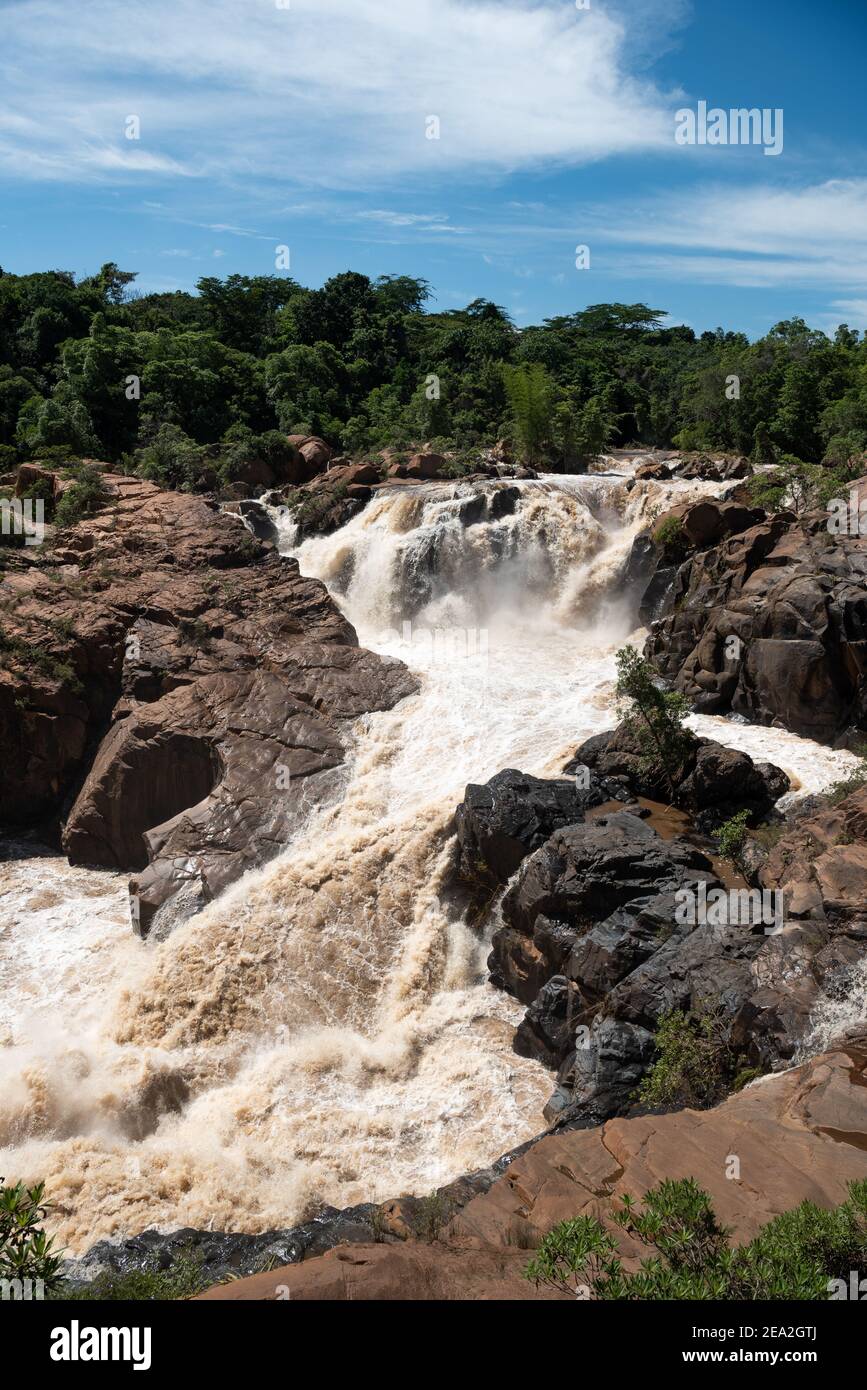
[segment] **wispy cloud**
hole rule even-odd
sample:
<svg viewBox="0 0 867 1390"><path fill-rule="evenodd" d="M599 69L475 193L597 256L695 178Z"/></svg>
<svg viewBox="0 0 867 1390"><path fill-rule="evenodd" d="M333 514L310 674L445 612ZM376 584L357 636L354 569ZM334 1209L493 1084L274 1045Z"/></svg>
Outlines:
<svg viewBox="0 0 867 1390"><path fill-rule="evenodd" d="M649 78L628 72L626 25L601 7L586 11L549 0L364 0L294 0L287 10L263 0L157 0L131 7L126 0L93 0L75 7L66 0L23 0L3 10L4 56L0 63L6 118L0 124L0 165L20 178L109 179L144 175L279 178L333 187L360 186L369 178L463 170L513 171L544 161L578 164L616 154L672 148L671 101ZM131 114L140 120L140 142L125 139L125 123ZM439 139L429 139L431 115L439 119Z"/></svg>
<svg viewBox="0 0 867 1390"><path fill-rule="evenodd" d="M765 287L782 285L867 287L867 178L850 178L801 187L771 188L763 184L746 187L691 188L639 206L626 224L621 217L602 212L594 219L597 233L615 245L647 248L647 255L633 255L629 262L634 273L678 274L692 279L750 287Z"/></svg>

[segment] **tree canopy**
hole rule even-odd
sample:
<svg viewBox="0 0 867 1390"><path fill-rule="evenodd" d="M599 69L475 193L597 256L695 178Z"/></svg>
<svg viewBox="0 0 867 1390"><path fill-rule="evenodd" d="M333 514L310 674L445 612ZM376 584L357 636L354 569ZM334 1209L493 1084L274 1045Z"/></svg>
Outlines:
<svg viewBox="0 0 867 1390"><path fill-rule="evenodd" d="M109 262L96 274L79 280L63 269L21 276L0 272L0 461L6 466L57 448L136 466L158 438L190 448L228 449L275 431L320 434L337 448L355 453L425 443L469 453L508 437L527 462L568 469L610 444L726 450L771 463L790 458L814 465L842 465L867 447L867 342L844 323L832 338L796 317L781 322L756 342L722 328L697 336L688 326L667 324L665 311L641 304L594 304L519 330L503 307L479 297L462 309L429 313L430 284L406 275L369 276L348 270L309 290L287 275L203 277L194 293L139 293L135 274Z"/></svg>

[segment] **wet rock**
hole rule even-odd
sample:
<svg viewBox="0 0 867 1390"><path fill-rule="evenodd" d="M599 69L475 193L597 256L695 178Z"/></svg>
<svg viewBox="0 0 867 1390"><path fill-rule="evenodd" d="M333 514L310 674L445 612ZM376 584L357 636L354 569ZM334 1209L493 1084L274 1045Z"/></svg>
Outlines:
<svg viewBox="0 0 867 1390"><path fill-rule="evenodd" d="M683 776L677 788L677 805L691 813L702 828L713 828L741 810L747 810L753 825L768 815L779 798L789 790L790 781L782 770L769 763L754 763L750 756L709 739L694 737L683 767ZM612 795L623 795L625 790L653 800L667 800L671 793L664 774L647 767L641 746L624 723L614 729L593 737L581 745L563 771L572 772L578 766L586 766L597 776L602 787Z"/></svg>
<svg viewBox="0 0 867 1390"><path fill-rule="evenodd" d="M488 894L498 886L504 886L527 854L538 848L555 829L581 821L588 807L600 805L607 797L596 778L586 789L579 789L574 779L557 781L540 779L513 769L505 769L484 785L470 784L455 815L459 849L459 875L482 894Z"/></svg>
<svg viewBox="0 0 867 1390"><path fill-rule="evenodd" d="M578 1003L578 993L573 984L563 976L555 976L547 981L529 1007L515 1034L514 1049L519 1055L536 1058L544 1065L554 1068L558 1066L564 1054L571 1048L574 1035L573 1015Z"/></svg>
<svg viewBox="0 0 867 1390"><path fill-rule="evenodd" d="M583 1128L604 1123L607 1119L630 1109L634 1102L636 1090L655 1057L654 1033L646 1028L611 1017L604 1017L591 1029L585 1029L580 1046L567 1053L560 1067L555 1090L545 1109L545 1118L552 1125L563 1126L579 1125Z"/></svg>
<svg viewBox="0 0 867 1390"><path fill-rule="evenodd" d="M621 812L555 832L542 847L526 859L502 903L503 928L494 934L489 965L493 982L530 1004L550 977L562 973L578 936L621 906L647 894L671 891L698 876L710 877L711 863L696 847L680 839L665 840L636 816Z"/></svg>
<svg viewBox="0 0 867 1390"><path fill-rule="evenodd" d="M416 686L403 664L366 652L320 582L301 578L296 561L282 559L234 517L201 498L166 492L138 479L106 474L107 501L101 511L42 547L36 563L11 560L3 576L2 595L15 598L4 619L8 656L0 672L0 732L8 753L0 770L0 818L27 826L68 807L63 843L72 860L138 871L143 931L164 904L172 921L179 920L248 868L273 854L296 824L302 803L315 805L333 794L350 722L368 710L390 707Z"/></svg>
<svg viewBox="0 0 867 1390"><path fill-rule="evenodd" d="M655 608L655 619L644 651L664 677L689 698L697 710L713 714L734 711L759 724L777 724L823 743L851 742L867 724L867 690L864 679L867 648L867 542L864 537L831 534L821 513L800 517L780 513L691 557L679 570Z"/></svg>

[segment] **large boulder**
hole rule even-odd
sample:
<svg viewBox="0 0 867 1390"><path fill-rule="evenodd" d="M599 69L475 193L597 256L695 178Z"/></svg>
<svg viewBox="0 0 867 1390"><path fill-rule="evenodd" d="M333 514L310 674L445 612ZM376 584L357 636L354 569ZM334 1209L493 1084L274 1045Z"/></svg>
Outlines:
<svg viewBox="0 0 867 1390"><path fill-rule="evenodd" d="M324 440L317 436L309 436L297 434L292 434L287 437L289 443L294 446L306 465L307 478L287 478L283 481L304 481L325 470L334 455L334 451Z"/></svg>
<svg viewBox="0 0 867 1390"><path fill-rule="evenodd" d="M677 790L677 805L692 814L700 826L711 828L742 810L748 810L752 825L764 818L790 787L789 778L780 768L768 763L755 763L748 754L729 748L713 740L692 736ZM613 730L592 737L584 742L563 770L570 774L584 766L610 796L631 794L657 800L668 800L670 791L664 772L647 765L644 750L628 726L623 722Z"/></svg>
<svg viewBox="0 0 867 1390"><path fill-rule="evenodd" d="M757 723L779 725L824 743L853 743L867 725L867 538L830 533L826 516L779 514L693 555L662 583L657 581L652 610L642 609L654 622L644 652L664 676L689 698L697 710L708 713L736 712Z"/></svg>
<svg viewBox="0 0 867 1390"><path fill-rule="evenodd" d="M321 583L301 577L295 560L285 560L251 534L241 520L199 497L166 492L138 479L107 475L104 509L41 547L37 558L11 559L0 586L3 598L15 598L4 619L7 649L0 673L0 729L8 755L0 768L0 816L7 824L56 826L62 806L69 807L62 841L73 861L136 871L141 929L147 931L158 911L174 922L283 845L297 824L300 803L315 805L333 793L332 771L343 759L351 722L369 710L387 708L417 687L401 663L366 652Z"/></svg>
<svg viewBox="0 0 867 1390"><path fill-rule="evenodd" d="M459 854L459 876L483 894L506 884L527 854L539 848L556 829L582 821L588 807L600 805L607 797L596 778L586 789L579 788L575 780L543 780L513 769L505 769L483 785L471 784L467 786L463 802L457 807L455 815Z"/></svg>
<svg viewBox="0 0 867 1390"><path fill-rule="evenodd" d="M643 820L626 812L618 812L555 832L542 847L526 859L502 902L503 927L494 934L489 964L493 982L529 1004L552 975L560 975L579 936L622 905L655 892L671 891L698 878L712 879L712 864L698 848L679 838L664 840Z"/></svg>

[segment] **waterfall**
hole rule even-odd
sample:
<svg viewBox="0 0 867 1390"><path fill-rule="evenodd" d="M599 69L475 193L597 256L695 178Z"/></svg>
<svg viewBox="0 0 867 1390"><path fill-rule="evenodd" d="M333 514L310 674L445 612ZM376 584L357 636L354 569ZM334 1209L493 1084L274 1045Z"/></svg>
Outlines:
<svg viewBox="0 0 867 1390"><path fill-rule="evenodd" d="M341 802L316 813L277 859L243 879L163 942L143 945L131 937L121 907L121 878L50 862L55 905L37 902L42 860L0 864L0 893L20 903L4 931L5 1012L0 1017L0 1173L48 1180L61 1240L78 1251L100 1236L185 1225L251 1231L291 1225L324 1201L337 1206L406 1192L425 1193L538 1133L551 1075L511 1050L512 1035L523 1010L485 982L486 941L463 920L448 896L452 813L466 786L509 766L553 776L582 739L612 725L616 648L638 634L620 580L633 535L673 499L707 494L709 484L636 481L627 463L616 473L499 482L460 481L385 488L340 532L299 542L291 521L282 520L282 549L327 584L364 644L406 662L420 677L420 692L392 710L363 716L355 726ZM704 719L736 747L761 737L765 756L799 770L804 791L835 779L843 757L781 732Z"/></svg>

